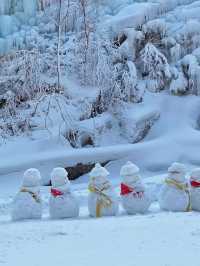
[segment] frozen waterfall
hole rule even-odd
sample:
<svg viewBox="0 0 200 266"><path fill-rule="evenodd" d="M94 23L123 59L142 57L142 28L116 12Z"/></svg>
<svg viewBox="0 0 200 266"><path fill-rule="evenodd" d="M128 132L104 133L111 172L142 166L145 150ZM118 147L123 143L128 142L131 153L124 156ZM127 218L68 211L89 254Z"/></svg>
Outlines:
<svg viewBox="0 0 200 266"><path fill-rule="evenodd" d="M25 34L23 27L26 26L33 25L37 9L37 4L38 0L0 0L0 55L4 55L14 48L23 48L23 41Z"/></svg>

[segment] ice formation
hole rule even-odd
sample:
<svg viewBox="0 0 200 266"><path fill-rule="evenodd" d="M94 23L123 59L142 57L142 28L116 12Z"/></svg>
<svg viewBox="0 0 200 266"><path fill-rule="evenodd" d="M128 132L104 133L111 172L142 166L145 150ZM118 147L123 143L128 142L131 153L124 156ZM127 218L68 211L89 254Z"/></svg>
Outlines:
<svg viewBox="0 0 200 266"><path fill-rule="evenodd" d="M26 26L33 25L34 21L33 17L34 18L36 14L38 4L38 0L1 0L0 3L0 55L4 55L14 48L19 48L23 47L23 43L25 39L25 33L22 27Z"/></svg>

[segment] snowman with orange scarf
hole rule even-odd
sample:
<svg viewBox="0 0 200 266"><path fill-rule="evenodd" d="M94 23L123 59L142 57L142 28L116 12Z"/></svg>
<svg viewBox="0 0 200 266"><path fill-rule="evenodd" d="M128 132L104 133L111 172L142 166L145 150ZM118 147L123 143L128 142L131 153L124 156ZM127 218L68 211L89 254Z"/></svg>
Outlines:
<svg viewBox="0 0 200 266"><path fill-rule="evenodd" d="M151 202L151 198L149 194L146 190L142 182L141 178L139 174L139 169L136 165L131 162L128 162L121 168L120 175L122 177L121 190L121 195L122 203L123 207L128 214L146 213L148 210L150 206Z"/></svg>
<svg viewBox="0 0 200 266"><path fill-rule="evenodd" d="M51 174L51 185L52 183L51 191L51 195L49 201L49 206L50 216L52 219L71 218L77 217L79 214L79 204L76 198L72 192L71 191L70 186L70 182L68 178L68 174L66 170L64 168L58 167L59 168L54 168Z"/></svg>
<svg viewBox="0 0 200 266"><path fill-rule="evenodd" d="M200 211L200 168L196 168L191 172L190 179L191 201L191 205L192 209L196 211Z"/></svg>

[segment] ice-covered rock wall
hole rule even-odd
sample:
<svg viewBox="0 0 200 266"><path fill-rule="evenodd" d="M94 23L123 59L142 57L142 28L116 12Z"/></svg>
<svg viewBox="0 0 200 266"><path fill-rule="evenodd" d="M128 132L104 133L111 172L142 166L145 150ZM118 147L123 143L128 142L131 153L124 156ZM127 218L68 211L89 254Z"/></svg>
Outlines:
<svg viewBox="0 0 200 266"><path fill-rule="evenodd" d="M19 48L23 47L23 44L26 33L25 30L29 26L34 25L35 21L34 18L37 12L38 0L0 0L0 55L3 55L9 52L13 48Z"/></svg>

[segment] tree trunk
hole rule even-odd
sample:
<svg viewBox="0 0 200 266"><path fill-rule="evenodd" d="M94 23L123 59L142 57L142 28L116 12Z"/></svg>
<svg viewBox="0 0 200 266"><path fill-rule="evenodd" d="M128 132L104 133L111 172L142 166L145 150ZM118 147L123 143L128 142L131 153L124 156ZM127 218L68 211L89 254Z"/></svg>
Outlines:
<svg viewBox="0 0 200 266"><path fill-rule="evenodd" d="M57 45L57 90L59 91L61 86L60 81L61 83L61 62L60 58L61 46L61 32L62 28L61 21L62 3L62 0L59 0L59 4L58 17L58 28Z"/></svg>

